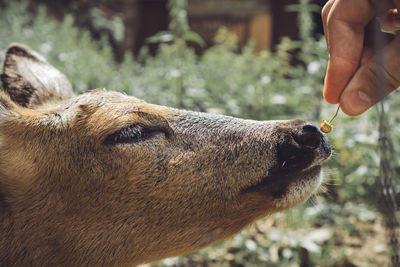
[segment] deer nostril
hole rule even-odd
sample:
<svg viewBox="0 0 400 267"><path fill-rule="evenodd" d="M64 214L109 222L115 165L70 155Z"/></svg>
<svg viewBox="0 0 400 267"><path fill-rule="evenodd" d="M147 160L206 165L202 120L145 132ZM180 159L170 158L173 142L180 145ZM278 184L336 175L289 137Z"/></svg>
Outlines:
<svg viewBox="0 0 400 267"><path fill-rule="evenodd" d="M308 124L307 124L302 127L302 129L298 135L295 139L298 144L304 147L312 148L313 149L317 148L320 144L323 136L318 128L312 125Z"/></svg>
<svg viewBox="0 0 400 267"><path fill-rule="evenodd" d="M302 129L303 131L308 132L315 132L313 133L318 132L319 134L319 129L313 125L309 124L307 124L303 126Z"/></svg>

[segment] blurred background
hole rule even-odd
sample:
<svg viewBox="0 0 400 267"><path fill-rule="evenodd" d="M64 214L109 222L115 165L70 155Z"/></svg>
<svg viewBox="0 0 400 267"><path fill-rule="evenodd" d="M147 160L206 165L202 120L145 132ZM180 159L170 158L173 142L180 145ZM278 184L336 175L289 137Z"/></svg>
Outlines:
<svg viewBox="0 0 400 267"><path fill-rule="evenodd" d="M328 55L321 24L320 11L325 1L311 0L131 0L0 0L0 62L4 61L4 52L11 42L24 43L40 53L69 78L77 94L97 87L120 91L153 103L194 110L258 120L285 119L305 119L317 125L324 119L330 119L338 106L326 104L322 97L323 81ZM285 212L278 213L258 221L230 239L189 255L167 259L144 266L399 266L398 226L400 194L400 163L399 159L400 129L400 98L397 91L376 107L354 119L339 113L329 138L335 149L334 155L325 166L326 179L323 191L304 204Z"/></svg>

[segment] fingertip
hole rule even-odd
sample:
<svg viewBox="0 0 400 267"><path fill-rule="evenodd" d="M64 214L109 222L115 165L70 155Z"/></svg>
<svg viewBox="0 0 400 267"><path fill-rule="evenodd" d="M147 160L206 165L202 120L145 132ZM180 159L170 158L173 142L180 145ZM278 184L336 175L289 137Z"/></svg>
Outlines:
<svg viewBox="0 0 400 267"><path fill-rule="evenodd" d="M324 85L323 96L326 102L327 102L331 104L335 104L339 103L340 97L340 92L337 91L337 87L333 86L332 85L331 79L329 79L330 75L329 74L329 70L328 68L328 72L325 78Z"/></svg>
<svg viewBox="0 0 400 267"><path fill-rule="evenodd" d="M324 96L325 101L331 104L335 104L339 103L339 95L335 94L336 93L331 93L331 91L330 91L326 88L325 87L323 94L323 98Z"/></svg>
<svg viewBox="0 0 400 267"><path fill-rule="evenodd" d="M324 84L324 92L323 94L324 98L328 103L335 104L339 103L340 97L344 88L354 73L358 65L353 62L349 62L341 58L337 57L330 57L327 68Z"/></svg>

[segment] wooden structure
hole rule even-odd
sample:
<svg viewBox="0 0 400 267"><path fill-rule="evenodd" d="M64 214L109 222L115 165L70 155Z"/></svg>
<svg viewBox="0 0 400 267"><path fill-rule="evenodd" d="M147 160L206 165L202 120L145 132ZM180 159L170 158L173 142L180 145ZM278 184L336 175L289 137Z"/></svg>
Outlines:
<svg viewBox="0 0 400 267"><path fill-rule="evenodd" d="M294 39L298 39L297 13L286 11L286 5L297 4L299 0L192 0L188 0L188 19L192 30L200 34L208 45L212 45L215 34L220 27L224 26L236 34L241 45L253 39L257 51L265 49L272 49L285 35ZM65 12L69 11L78 5L77 21L79 26L83 26L89 29L96 38L99 30L94 28L90 18L90 10L94 8L100 9L107 19L117 15L122 19L125 30L123 44L114 42L113 46L118 59L122 57L123 51L128 50L137 52L144 43L148 37L168 28L169 18L167 6L167 0L67 0L63 1L43 0L31 0L31 3L45 3L57 17L61 18ZM314 3L322 6L325 0L310 0ZM316 21L320 21L319 14L316 14ZM113 33L108 33L110 37Z"/></svg>
<svg viewBox="0 0 400 267"><path fill-rule="evenodd" d="M226 27L237 35L240 44L244 44L251 39L255 42L256 50L270 49L272 42L272 26L271 1L259 0L249 0L245 1L239 0L188 0L188 15L191 28L205 39L206 43L211 44L216 31L222 26Z"/></svg>
<svg viewBox="0 0 400 267"><path fill-rule="evenodd" d="M283 36L288 36L294 39L298 38L297 14L293 12L287 12L285 6L298 3L298 0L282 0L278 1L266 0L188 0L188 19L192 30L200 34L206 42L207 46L212 45L215 34L220 27L224 26L237 35L240 45L243 45L250 40L254 40L256 51L271 49L279 42ZM167 5L167 0L108 0L98 1L76 0L81 3L92 3L92 7L99 7L107 16L114 15L121 16L123 20L125 28L124 50L130 50L136 53L145 42L148 37L152 36L158 32L168 28L169 19ZM315 2L324 0L312 0Z"/></svg>

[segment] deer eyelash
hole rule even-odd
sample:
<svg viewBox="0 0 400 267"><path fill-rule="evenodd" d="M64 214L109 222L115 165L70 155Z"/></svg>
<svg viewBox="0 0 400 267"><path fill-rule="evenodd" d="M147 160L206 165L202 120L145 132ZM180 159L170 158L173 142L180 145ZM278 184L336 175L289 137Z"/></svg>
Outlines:
<svg viewBox="0 0 400 267"><path fill-rule="evenodd" d="M139 125L135 124L134 124L123 128L119 130L108 136L107 137L104 141L105 144L109 144L128 143L137 142L142 140L145 139L145 138L147 134L143 127Z"/></svg>
<svg viewBox="0 0 400 267"><path fill-rule="evenodd" d="M136 124L132 124L117 131L112 134L111 134L104 140L104 144L113 144L128 143L132 143L142 141L147 139L155 135L156 134L164 131L158 127L145 127L141 125Z"/></svg>

